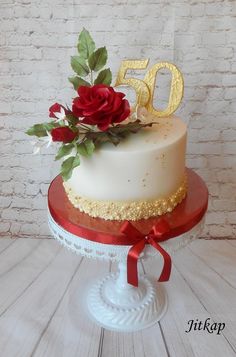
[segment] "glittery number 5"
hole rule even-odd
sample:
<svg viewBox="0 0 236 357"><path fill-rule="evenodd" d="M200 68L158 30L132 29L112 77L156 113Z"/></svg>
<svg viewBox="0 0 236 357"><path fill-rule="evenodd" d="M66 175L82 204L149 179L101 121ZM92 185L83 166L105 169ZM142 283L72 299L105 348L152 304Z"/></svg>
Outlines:
<svg viewBox="0 0 236 357"><path fill-rule="evenodd" d="M125 78L127 70L130 69L146 69L147 66L149 61L148 59L144 60L128 60L122 61L119 71L117 75L115 86L124 85L128 85L135 89L136 95L136 102L134 106L135 108L138 103L140 106L144 106L148 103L150 96L149 89L146 83L142 80L135 78Z"/></svg>
<svg viewBox="0 0 236 357"><path fill-rule="evenodd" d="M184 81L181 73L177 67L173 64L168 62L163 62L157 63L150 68L147 72L145 76L143 81L138 79L130 78L125 78L126 73L128 69L145 69L147 66L149 61L147 58L146 60L122 61L120 69L118 73L117 78L115 85L116 86L124 84L128 84L134 88L136 92L136 98L137 96L135 107L137 103L141 106L145 106L151 113L159 117L164 117L172 114L178 107L182 99L183 95ZM168 104L166 109L162 110L156 110L153 106L153 100L155 85L157 74L161 69L167 69L171 72L172 76L170 92Z"/></svg>

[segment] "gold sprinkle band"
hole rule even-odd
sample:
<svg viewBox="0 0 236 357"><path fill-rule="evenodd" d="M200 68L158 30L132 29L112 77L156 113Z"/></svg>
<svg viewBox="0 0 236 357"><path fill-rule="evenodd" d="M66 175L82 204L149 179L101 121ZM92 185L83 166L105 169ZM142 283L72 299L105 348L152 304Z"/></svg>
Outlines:
<svg viewBox="0 0 236 357"><path fill-rule="evenodd" d="M64 187L69 199L73 205L81 211L86 213L93 217L97 217L102 218L106 220L129 220L134 221L142 219L147 219L151 217L158 216L162 215L173 210L185 197L187 192L187 176L185 175L183 180L177 191L170 195L169 197L146 201L108 201L94 200L78 196L72 190L69 186L68 183L64 182Z"/></svg>

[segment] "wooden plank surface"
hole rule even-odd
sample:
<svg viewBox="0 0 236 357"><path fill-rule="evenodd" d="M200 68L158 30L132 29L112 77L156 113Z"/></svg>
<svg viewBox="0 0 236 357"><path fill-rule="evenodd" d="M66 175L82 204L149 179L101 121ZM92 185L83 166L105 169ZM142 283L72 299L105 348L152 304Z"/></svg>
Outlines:
<svg viewBox="0 0 236 357"><path fill-rule="evenodd" d="M163 357L168 357L168 355L160 326L157 324L152 327L139 332L127 333L116 332L107 330L104 329L103 340L103 347L101 355L102 357L113 356L120 356L125 357L138 356L157 357L157 352ZM113 263L110 271L117 271L117 264Z"/></svg>
<svg viewBox="0 0 236 357"><path fill-rule="evenodd" d="M206 266L203 261L200 263L195 255L191 253L190 248L186 248L175 254L177 255L173 258L174 264L170 281L165 283L169 302L169 307L165 317L160 321L169 351L171 356L227 356L235 356L234 348L229 341L228 342L223 333L220 335L210 334L206 331L194 331L187 333L188 329L188 321L194 319L205 321L208 317L213 322L223 322L229 327L227 333L230 335L235 333L235 325L232 326L231 316L227 315L229 310L225 303L225 292L219 293L220 287L217 274ZM156 266L157 277L160 270L160 264L153 260L145 264L145 271L150 274L155 272ZM191 249L195 252L195 247L202 246L202 250L208 255L209 241L198 241L191 244ZM236 298L231 303L232 310L236 308ZM214 244L218 245L220 241L210 241ZM234 314L234 325L236 322L236 317ZM199 287L195 281L200 282ZM210 290L212 285L214 291ZM231 269L235 268L235 264ZM218 311L222 311L221 315ZM214 303L217 299L217 304Z"/></svg>
<svg viewBox="0 0 236 357"><path fill-rule="evenodd" d="M164 284L168 294L168 311L161 321L152 327L136 333L120 333L109 331L98 326L87 317L84 298L89 285L95 280L108 273L110 267L109 263L83 258L68 251L52 239L0 239L0 356L7 357L19 356L56 357L111 357L176 357L222 357L236 357L236 241L198 240L180 251L173 258L174 263L170 281ZM213 322L222 322L227 325L220 335L203 331L192 331L187 334L189 320L196 319L204 321L207 317ZM150 259L143 266L144 271L155 276L160 272L161 260ZM116 269L113 264L111 270Z"/></svg>

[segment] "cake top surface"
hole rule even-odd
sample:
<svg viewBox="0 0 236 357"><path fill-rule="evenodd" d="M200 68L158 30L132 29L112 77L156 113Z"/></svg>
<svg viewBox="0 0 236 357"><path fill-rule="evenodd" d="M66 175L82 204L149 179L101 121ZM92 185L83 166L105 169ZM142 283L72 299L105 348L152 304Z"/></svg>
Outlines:
<svg viewBox="0 0 236 357"><path fill-rule="evenodd" d="M110 143L104 144L99 150L105 151L118 152L139 151L143 151L147 150L160 148L165 147L180 139L180 138L186 134L187 128L186 124L177 116L173 116L163 118L159 118L153 115L149 114L145 121L149 122L153 122L157 123L150 127L146 127L141 131L133 135L130 135L116 146Z"/></svg>

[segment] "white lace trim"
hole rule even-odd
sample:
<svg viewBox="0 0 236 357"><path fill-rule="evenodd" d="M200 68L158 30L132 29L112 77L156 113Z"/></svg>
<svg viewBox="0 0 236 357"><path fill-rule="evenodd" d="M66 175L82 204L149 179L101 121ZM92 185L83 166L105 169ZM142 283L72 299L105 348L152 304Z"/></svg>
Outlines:
<svg viewBox="0 0 236 357"><path fill-rule="evenodd" d="M61 244L70 250L78 254L91 258L104 259L108 259L112 261L120 261L126 259L129 250L132 246L127 246L107 244L99 243L95 242L82 238L70 233L58 225L53 219L50 213L48 213L49 228L54 238L58 240ZM177 237L161 243L161 246L171 255L179 249L185 246L193 240L197 238L202 228L204 223L204 219L202 219L192 230L182 235ZM160 254L156 249L149 245L147 245L144 251L141 255L141 258L147 258L154 257L163 258Z"/></svg>

